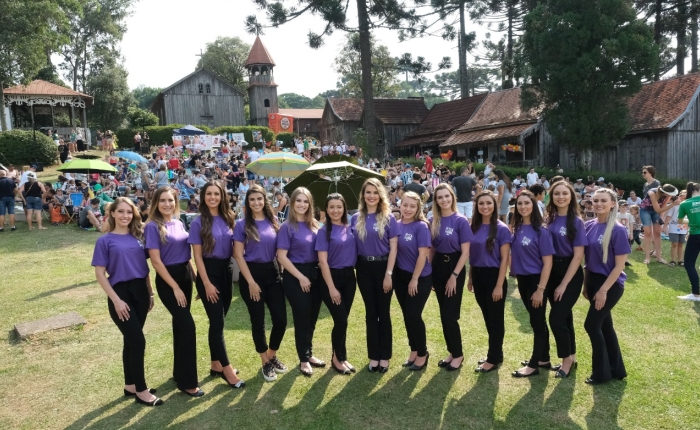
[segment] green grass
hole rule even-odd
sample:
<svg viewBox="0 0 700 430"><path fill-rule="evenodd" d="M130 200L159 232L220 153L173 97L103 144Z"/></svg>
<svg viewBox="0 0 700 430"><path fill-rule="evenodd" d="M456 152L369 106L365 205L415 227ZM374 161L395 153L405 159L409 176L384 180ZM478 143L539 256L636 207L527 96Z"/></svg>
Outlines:
<svg viewBox="0 0 700 430"><path fill-rule="evenodd" d="M193 305L198 337L198 370L206 396L195 400L177 392L172 376L172 333L169 314L158 300L146 323L146 380L167 403L160 408L146 408L122 397L121 336L107 314L107 298L95 281L90 262L93 245L99 234L65 226L30 232L20 222L18 231L0 234L0 319L4 346L0 351L0 429L194 428L333 429L373 428L516 429L698 429L700 417L696 396L700 389L695 362L700 353L697 337L700 306L676 299L690 288L683 269L641 264L641 252L635 252L625 294L613 312L629 376L627 380L593 388L583 383L590 371L590 344L582 325L589 305L580 299L575 308L580 367L567 380L554 379L552 372L523 380L509 376L530 353L532 339L527 314L512 283L509 288L506 316L505 363L500 371L480 376L471 371L477 360L486 354L487 339L480 312L471 293L464 296L461 322L466 363L461 371L448 373L437 368L436 362L446 354L436 299L431 297L424 312L431 360L426 372L413 373L399 367L409 352L398 303L392 305L394 328L394 357L388 374L370 374L364 370L367 363L364 330L364 309L358 293L351 314L348 350L350 361L361 371L348 377L339 375L331 369L318 370L312 379L301 376L297 368L292 317L278 357L292 369L273 383L264 383L250 333L248 314L236 287L225 333L230 358L248 384L244 390L230 390L221 380L208 377L207 319L200 301ZM82 329L54 331L22 342L11 334L13 324L75 310L89 321ZM315 332L315 355L329 362L331 319L324 306Z"/></svg>

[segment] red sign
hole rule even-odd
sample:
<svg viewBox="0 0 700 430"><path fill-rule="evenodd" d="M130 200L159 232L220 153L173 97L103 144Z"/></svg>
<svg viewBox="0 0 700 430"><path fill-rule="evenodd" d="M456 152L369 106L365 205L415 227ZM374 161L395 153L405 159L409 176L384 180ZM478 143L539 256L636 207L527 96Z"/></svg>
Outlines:
<svg viewBox="0 0 700 430"><path fill-rule="evenodd" d="M282 115L278 113L272 113L268 115L268 121L269 127L275 134L284 133L293 133L293 123L294 117L287 115Z"/></svg>

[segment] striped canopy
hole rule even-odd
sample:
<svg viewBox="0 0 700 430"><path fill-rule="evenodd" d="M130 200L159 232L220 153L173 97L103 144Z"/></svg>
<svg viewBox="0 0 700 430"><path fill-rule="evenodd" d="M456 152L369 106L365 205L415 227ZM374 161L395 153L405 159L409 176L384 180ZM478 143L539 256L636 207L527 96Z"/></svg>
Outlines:
<svg viewBox="0 0 700 430"><path fill-rule="evenodd" d="M274 152L262 156L257 160L247 166L247 169L253 173L267 177L297 177L309 167L310 163L299 155L285 152Z"/></svg>

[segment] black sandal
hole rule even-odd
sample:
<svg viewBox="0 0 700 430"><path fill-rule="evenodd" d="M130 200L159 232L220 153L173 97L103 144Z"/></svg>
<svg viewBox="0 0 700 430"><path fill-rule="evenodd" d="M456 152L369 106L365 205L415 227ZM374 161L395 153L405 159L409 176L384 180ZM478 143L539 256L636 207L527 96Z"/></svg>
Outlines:
<svg viewBox="0 0 700 430"><path fill-rule="evenodd" d="M151 407L163 405L164 404L163 400L157 397L152 401L150 402L144 401L137 396L135 397L136 403Z"/></svg>

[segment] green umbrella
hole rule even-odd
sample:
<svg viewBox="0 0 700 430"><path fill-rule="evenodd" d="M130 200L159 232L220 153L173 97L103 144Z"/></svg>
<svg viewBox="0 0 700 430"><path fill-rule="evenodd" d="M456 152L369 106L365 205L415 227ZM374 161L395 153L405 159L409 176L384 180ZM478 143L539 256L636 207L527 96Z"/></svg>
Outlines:
<svg viewBox="0 0 700 430"><path fill-rule="evenodd" d="M331 155L323 156L311 164L314 165L324 163L328 163L339 162L344 161L355 165L359 165L357 159L355 158L340 154L336 155Z"/></svg>
<svg viewBox="0 0 700 430"><path fill-rule="evenodd" d="M118 170L104 161L92 159L78 159L65 163L56 170L66 173L79 173L83 174L104 173L114 173Z"/></svg>
<svg viewBox="0 0 700 430"><path fill-rule="evenodd" d="M340 162L315 164L310 167L303 173L284 187L285 192L291 194L297 187L307 187L311 193L316 205L320 208L324 207L326 197L332 193L340 193L345 199L349 210L358 208L361 188L367 178L375 178L384 183L384 177L380 174L347 162Z"/></svg>

